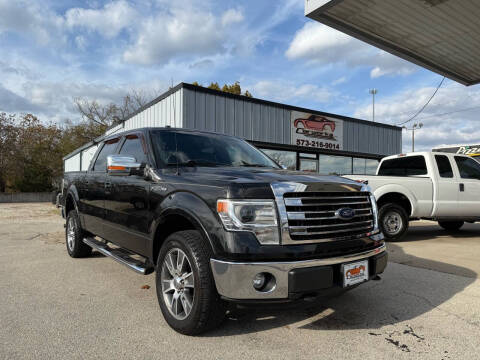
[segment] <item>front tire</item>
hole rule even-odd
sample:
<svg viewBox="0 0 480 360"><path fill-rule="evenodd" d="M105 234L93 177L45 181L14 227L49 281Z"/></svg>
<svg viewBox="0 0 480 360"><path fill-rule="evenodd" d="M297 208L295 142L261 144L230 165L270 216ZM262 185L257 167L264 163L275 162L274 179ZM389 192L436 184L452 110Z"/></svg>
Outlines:
<svg viewBox="0 0 480 360"><path fill-rule="evenodd" d="M405 235L408 230L409 225L408 216L404 208L396 204L392 203L389 203L382 205L379 211L379 224L382 231L387 241L398 241L402 239Z"/></svg>
<svg viewBox="0 0 480 360"><path fill-rule="evenodd" d="M464 225L464 221L438 221L439 226L448 231L457 231Z"/></svg>
<svg viewBox="0 0 480 360"><path fill-rule="evenodd" d="M198 231L189 230L174 233L166 239L159 253L156 271L156 287L159 304L164 317L168 324L177 332L187 335L196 335L212 329L220 324L225 318L225 307L217 292L210 266L210 259L212 255L212 250Z"/></svg>
<svg viewBox="0 0 480 360"><path fill-rule="evenodd" d="M90 255L93 249L87 245L83 241L84 235L85 235L80 225L80 221L76 210L70 210L67 216L66 223L66 245L68 253L71 257L76 258L86 257Z"/></svg>

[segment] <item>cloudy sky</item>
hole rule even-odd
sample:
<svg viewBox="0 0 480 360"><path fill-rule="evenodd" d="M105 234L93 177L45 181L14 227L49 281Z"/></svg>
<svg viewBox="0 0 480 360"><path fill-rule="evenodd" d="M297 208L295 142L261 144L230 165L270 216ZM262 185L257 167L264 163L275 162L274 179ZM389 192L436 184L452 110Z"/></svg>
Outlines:
<svg viewBox="0 0 480 360"><path fill-rule="evenodd" d="M131 89L159 93L173 83L197 81L204 84L214 81L231 83L238 81L256 97L371 120L371 98L367 89L377 88L376 120L390 124L397 124L410 118L424 105L441 80L441 76L425 70L304 17L304 0L249 0L245 1L221 0L139 0L87 1L59 0L0 0L0 111L12 113L32 112L45 121L78 120L71 101L76 97L86 97L105 102L116 101ZM430 104L416 119L425 125L416 135L416 145L423 149L442 144L480 143L480 128L477 124L480 110L480 86L466 87L447 79ZM410 133L403 133L404 150L410 149Z"/></svg>

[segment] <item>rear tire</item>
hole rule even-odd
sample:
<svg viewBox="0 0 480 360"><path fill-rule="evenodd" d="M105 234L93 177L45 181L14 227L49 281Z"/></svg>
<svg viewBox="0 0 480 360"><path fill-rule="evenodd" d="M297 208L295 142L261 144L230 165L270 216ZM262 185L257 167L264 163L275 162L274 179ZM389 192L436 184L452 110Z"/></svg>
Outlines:
<svg viewBox="0 0 480 360"><path fill-rule="evenodd" d="M464 225L464 221L438 221L439 226L448 231L457 231Z"/></svg>
<svg viewBox="0 0 480 360"><path fill-rule="evenodd" d="M68 253L71 257L76 258L86 257L90 255L93 249L87 245L82 241L85 236L85 232L81 229L80 221L76 210L70 210L67 216L66 221L66 245Z"/></svg>
<svg viewBox="0 0 480 360"><path fill-rule="evenodd" d="M156 275L156 286L158 301L165 320L177 332L187 335L196 335L215 328L224 320L226 313L225 303L221 300L217 292L210 265L210 260L213 254L209 245L197 230L175 232L166 239L160 250L157 262Z"/></svg>
<svg viewBox="0 0 480 360"><path fill-rule="evenodd" d="M382 231L387 241L398 241L402 239L405 235L408 230L409 224L409 219L407 214L404 208L396 204L392 203L388 203L380 207L379 213L379 224Z"/></svg>

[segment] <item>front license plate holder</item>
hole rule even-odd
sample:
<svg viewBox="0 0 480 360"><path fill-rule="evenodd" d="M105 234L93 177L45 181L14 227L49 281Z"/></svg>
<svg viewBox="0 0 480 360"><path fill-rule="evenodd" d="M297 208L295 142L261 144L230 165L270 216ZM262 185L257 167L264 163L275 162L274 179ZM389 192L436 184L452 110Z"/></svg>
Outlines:
<svg viewBox="0 0 480 360"><path fill-rule="evenodd" d="M343 287L347 287L358 284L364 282L368 280L369 276L368 260L363 260L355 262L351 263L343 264L342 263L341 270L343 277Z"/></svg>

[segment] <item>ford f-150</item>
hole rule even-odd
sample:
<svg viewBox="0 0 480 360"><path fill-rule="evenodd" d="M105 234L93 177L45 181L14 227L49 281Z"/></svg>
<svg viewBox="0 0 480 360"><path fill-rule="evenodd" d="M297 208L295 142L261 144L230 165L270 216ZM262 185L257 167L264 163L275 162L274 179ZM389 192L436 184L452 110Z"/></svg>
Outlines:
<svg viewBox="0 0 480 360"><path fill-rule="evenodd" d="M227 304L301 301L348 290L381 274L388 263L382 234L378 230L376 201L366 185L341 177L315 175L285 170L248 142L235 137L205 132L166 128L143 128L109 136L103 139L87 171L65 173L61 200L63 213L66 219L66 245L69 256L76 258L88 256L93 248L141 274L156 272L156 291L161 310L168 324L177 331L186 334L198 334L218 325L225 316Z"/></svg>

